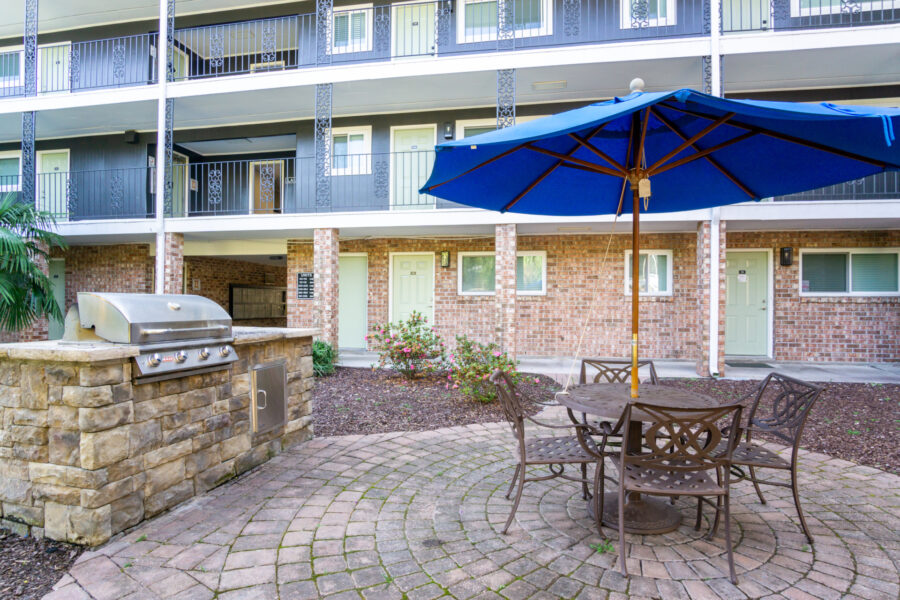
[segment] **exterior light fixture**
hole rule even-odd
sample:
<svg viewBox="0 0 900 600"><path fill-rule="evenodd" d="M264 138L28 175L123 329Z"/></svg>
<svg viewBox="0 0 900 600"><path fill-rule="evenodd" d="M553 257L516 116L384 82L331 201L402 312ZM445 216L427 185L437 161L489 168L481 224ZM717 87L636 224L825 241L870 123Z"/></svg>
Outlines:
<svg viewBox="0 0 900 600"><path fill-rule="evenodd" d="M780 265L786 267L792 265L793 251L793 247L782 247L780 250Z"/></svg>
<svg viewBox="0 0 900 600"><path fill-rule="evenodd" d="M454 130L453 123L449 121L443 123L443 133L444 139L451 140L454 136Z"/></svg>
<svg viewBox="0 0 900 600"><path fill-rule="evenodd" d="M440 256L440 267L446 268L450 266L450 251L441 251Z"/></svg>

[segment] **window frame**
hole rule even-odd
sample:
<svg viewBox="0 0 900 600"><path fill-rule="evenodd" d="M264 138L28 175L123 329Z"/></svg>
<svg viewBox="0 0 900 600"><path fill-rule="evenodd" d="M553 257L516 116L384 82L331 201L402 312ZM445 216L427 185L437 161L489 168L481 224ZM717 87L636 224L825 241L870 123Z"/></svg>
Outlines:
<svg viewBox="0 0 900 600"><path fill-rule="evenodd" d="M870 248L862 247L842 248L801 248L799 252L799 262L797 286L799 297L900 297L900 247L878 247ZM852 282L853 262L852 254L894 254L898 256L898 291L891 292L879 291L852 291L853 281ZM848 292L811 292L803 290L803 257L809 254L844 254L848 255L847 266L847 276Z"/></svg>
<svg viewBox="0 0 900 600"><path fill-rule="evenodd" d="M358 4L338 7L332 14L332 54L347 54L363 52L371 52L373 48L373 39L374 7L372 3ZM348 47L344 48L337 47L333 32L336 30L335 25L335 17L344 14L351 15L362 11L366 16L365 20L366 34L364 39L364 43L359 46L354 45L351 36Z"/></svg>
<svg viewBox="0 0 900 600"><path fill-rule="evenodd" d="M495 278L496 276L496 251L457 251L457 294L463 296L492 296L496 295L496 278L494 290L483 292L477 292L463 291L463 258L470 256L490 256L494 257L495 265ZM516 289L516 296L543 296L547 294L547 252L544 250L536 250L532 251L517 251L516 258L527 256L542 256L542 289L539 291L521 291Z"/></svg>
<svg viewBox="0 0 900 600"><path fill-rule="evenodd" d="M0 151L0 159L17 158L18 160L18 185L0 185L0 193L13 192L22 192L22 186L23 172L22 155L21 150L13 150L9 151Z"/></svg>
<svg viewBox="0 0 900 600"><path fill-rule="evenodd" d="M841 13L841 4L832 5L825 7L821 6L806 8L800 8L800 0L790 0L790 16L793 18L799 18L830 15ZM887 10L893 10L900 9L900 0L884 0L876 4L876 0L862 0L860 3L860 13ZM870 8L865 8L867 4Z"/></svg>
<svg viewBox="0 0 900 600"><path fill-rule="evenodd" d="M25 62L24 47L20 45L18 46L0 47L0 55L7 54L17 54L19 61L19 73L18 78L6 77L0 77L0 87L24 87L25 81Z"/></svg>
<svg viewBox="0 0 900 600"><path fill-rule="evenodd" d="M674 269L673 250L669 249L640 249L638 254L657 255L663 255L667 257L666 292L643 292L639 291L639 297L673 297ZM629 280L632 272L629 266L629 258L632 254L634 250L629 249L625 251L623 259L623 294L627 296L631 295L632 291L629 284Z"/></svg>
<svg viewBox="0 0 900 600"><path fill-rule="evenodd" d="M477 39L467 39L465 24L466 7L470 3L486 2L491 0L459 0L457 4L456 16L457 44L472 44L496 41L498 36L499 22L499 5L502 0L495 0L498 5L498 27L491 33ZM520 30L515 32L515 37L536 37L553 35L554 3L550 0L540 0L542 16L546 16L540 27Z"/></svg>
<svg viewBox="0 0 900 600"><path fill-rule="evenodd" d="M496 126L497 122L496 116L491 118L465 119L459 119L455 121L454 140L464 139L463 133L466 126L471 126L478 127L492 125ZM516 119L517 124L523 123L545 117L546 115L531 115L529 116L517 116Z"/></svg>
<svg viewBox="0 0 900 600"><path fill-rule="evenodd" d="M662 27L673 26L677 24L677 0L664 0L666 4L667 17L663 18L650 18L648 27ZM620 28L624 30L639 29L632 25L631 12L631 2L628 0L621 0L620 5L620 11L621 17ZM795 2L800 0L791 0Z"/></svg>
<svg viewBox="0 0 900 600"><path fill-rule="evenodd" d="M331 159L330 172L332 176L370 175L371 171L372 125L359 125L361 126L342 127L332 128L331 133ZM364 152L360 154L352 154L347 156L359 156L364 157L355 165L351 163L345 168L338 168L334 167L334 140L337 135L355 135L357 134L363 135L363 140Z"/></svg>

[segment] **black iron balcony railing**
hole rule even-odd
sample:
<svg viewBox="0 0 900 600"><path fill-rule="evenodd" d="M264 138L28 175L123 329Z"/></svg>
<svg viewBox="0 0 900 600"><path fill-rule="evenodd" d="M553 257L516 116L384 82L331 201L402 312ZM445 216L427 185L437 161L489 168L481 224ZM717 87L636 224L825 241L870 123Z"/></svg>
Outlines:
<svg viewBox="0 0 900 600"><path fill-rule="evenodd" d="M722 0L722 29L724 33L745 31L772 30L809 29L837 27L849 27L900 22L900 0Z"/></svg>
<svg viewBox="0 0 900 600"><path fill-rule="evenodd" d="M840 201L900 199L900 170L881 173L849 182L791 195L775 197L773 201Z"/></svg>
<svg viewBox="0 0 900 600"><path fill-rule="evenodd" d="M144 167L102 170L42 173L36 176L35 186L36 206L40 209L51 213L59 222L98 219L132 219L149 218L155 215L153 194L154 186L154 169Z"/></svg>

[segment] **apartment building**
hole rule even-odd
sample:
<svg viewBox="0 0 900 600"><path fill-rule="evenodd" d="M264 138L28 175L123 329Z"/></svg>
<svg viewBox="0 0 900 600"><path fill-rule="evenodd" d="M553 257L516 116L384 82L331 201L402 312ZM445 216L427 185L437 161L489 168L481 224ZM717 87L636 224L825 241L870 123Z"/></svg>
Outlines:
<svg viewBox="0 0 900 600"><path fill-rule="evenodd" d="M61 305L69 307L78 291L195 293L219 302L239 324L319 326L324 338L345 348L365 348L367 329L419 310L449 339L460 332L523 355L571 355L584 329L583 355L628 356L630 349L630 222L610 216L552 218L478 211L418 193L433 164L434 145L627 93L630 79L641 76L648 91L688 87L731 97L900 106L900 0L440 0L405 2L248 2L244 0L80 0L16 0L0 17L0 194L14 194L55 214L69 246L46 265ZM802 194L700 211L649 215L641 219L642 356L696 361L699 374L725 373L725 357L877 363L900 360L900 173L893 172ZM46 321L21 334L22 340L60 337L63 324ZM495 260L501 249L517 260Z"/></svg>

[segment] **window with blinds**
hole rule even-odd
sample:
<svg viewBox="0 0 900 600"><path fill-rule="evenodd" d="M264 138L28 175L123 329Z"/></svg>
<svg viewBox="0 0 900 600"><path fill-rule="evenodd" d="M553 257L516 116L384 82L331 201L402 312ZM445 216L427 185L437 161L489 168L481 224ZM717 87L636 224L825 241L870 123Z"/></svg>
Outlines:
<svg viewBox="0 0 900 600"><path fill-rule="evenodd" d="M458 256L458 294L463 295L491 295L495 293L496 264L495 254L490 252L460 252ZM541 295L546 293L546 251L524 251L517 253L516 272L516 287L518 295Z"/></svg>
<svg viewBox="0 0 900 600"><path fill-rule="evenodd" d="M672 250L649 250L640 252L639 265L639 295L646 295L667 296L672 294ZM632 252L627 250L625 260L625 293L630 295L633 272Z"/></svg>
<svg viewBox="0 0 900 600"><path fill-rule="evenodd" d="M338 53L362 52L371 51L372 47L370 34L373 9L371 5L361 5L334 12L333 19L333 52Z"/></svg>
<svg viewBox="0 0 900 600"><path fill-rule="evenodd" d="M13 151L9 152L0 152L0 192L20 191L21 187L20 177L21 173L20 156L20 151Z"/></svg>
<svg viewBox="0 0 900 600"><path fill-rule="evenodd" d="M900 254L897 250L869 249L848 250L821 252L801 252L801 295L887 295L900 293Z"/></svg>

